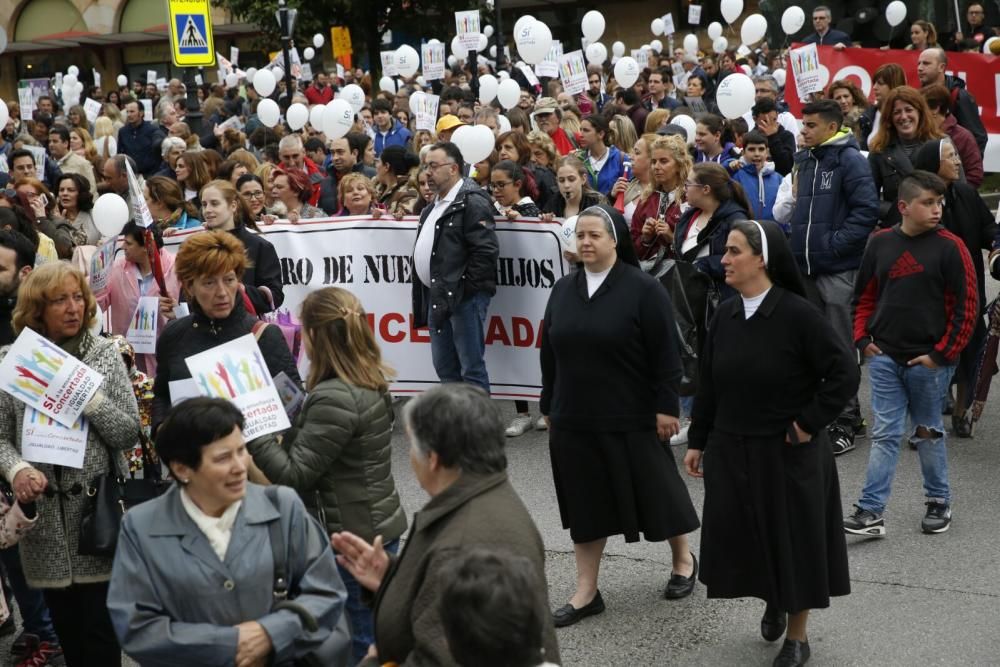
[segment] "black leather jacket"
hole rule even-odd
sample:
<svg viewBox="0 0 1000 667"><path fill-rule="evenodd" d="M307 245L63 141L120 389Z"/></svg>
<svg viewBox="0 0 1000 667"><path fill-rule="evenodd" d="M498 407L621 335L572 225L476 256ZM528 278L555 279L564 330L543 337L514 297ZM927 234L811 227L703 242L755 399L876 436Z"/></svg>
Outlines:
<svg viewBox="0 0 1000 667"><path fill-rule="evenodd" d="M438 328L448 320L456 305L477 292L487 292L492 296L496 290L496 267L499 255L499 249L494 220L495 211L486 192L470 179L466 178L453 203L449 205L436 223L430 267L431 285L423 286L414 269L412 297L413 313L416 326L430 325ZM417 237L434 206L430 203L423 210L417 232ZM428 306L434 311L433 322L428 322Z"/></svg>

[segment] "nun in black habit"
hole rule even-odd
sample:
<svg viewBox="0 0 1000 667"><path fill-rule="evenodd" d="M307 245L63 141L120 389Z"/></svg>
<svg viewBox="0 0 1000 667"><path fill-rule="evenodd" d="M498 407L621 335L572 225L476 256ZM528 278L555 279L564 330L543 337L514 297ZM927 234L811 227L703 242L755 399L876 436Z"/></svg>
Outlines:
<svg viewBox="0 0 1000 667"><path fill-rule="evenodd" d="M703 350L685 464L689 475L705 478L700 577L710 598L756 597L767 602L760 630L766 640L775 641L787 632L786 640L773 665L802 665L810 657L806 629L809 609L829 607L829 597L850 593L848 563L842 521L839 481L826 430L859 386L859 370L854 357L818 310L806 300L803 282L783 231L773 222L741 221L733 224L722 261L726 282L741 295L722 302L711 323Z"/></svg>
<svg viewBox="0 0 1000 667"><path fill-rule="evenodd" d="M675 460L666 443L679 429L679 388L682 372L676 329L668 293L660 283L639 269L627 223L619 212L608 206L592 206L578 215L577 249L583 268L559 280L552 290L545 314L541 345L542 389L540 408L550 423L550 454L561 519L573 539L577 566L577 589L570 602L553 613L556 627L568 626L605 609L597 584L601 556L608 536L623 535L628 542L638 541L641 532L647 541L669 540L673 558L673 571L663 595L670 600L688 596L696 585L697 561L688 548L687 534L699 527L698 519Z"/></svg>

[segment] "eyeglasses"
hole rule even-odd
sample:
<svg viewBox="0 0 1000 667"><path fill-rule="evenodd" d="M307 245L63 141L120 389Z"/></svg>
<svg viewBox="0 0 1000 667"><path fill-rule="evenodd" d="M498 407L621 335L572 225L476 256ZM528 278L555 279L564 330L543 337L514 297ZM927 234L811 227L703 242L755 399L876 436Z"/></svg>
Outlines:
<svg viewBox="0 0 1000 667"><path fill-rule="evenodd" d="M264 193L261 189L261 191L246 192L242 195L248 199L264 199Z"/></svg>
<svg viewBox="0 0 1000 667"><path fill-rule="evenodd" d="M64 295L55 299L48 300L49 304L58 308L63 309L67 307L71 302L75 305L83 305L87 301L82 293L76 293L71 296L69 295Z"/></svg>
<svg viewBox="0 0 1000 667"><path fill-rule="evenodd" d="M513 181L492 181L490 186L493 190L497 190L505 188L513 183Z"/></svg>
<svg viewBox="0 0 1000 667"><path fill-rule="evenodd" d="M433 171L438 169L443 166L452 165L457 163L453 161L447 161L449 162L440 163L428 162L423 165L422 169L426 171Z"/></svg>
<svg viewBox="0 0 1000 667"><path fill-rule="evenodd" d="M970 15L980 15L984 14L984 12L980 10L969 10L967 13Z"/></svg>

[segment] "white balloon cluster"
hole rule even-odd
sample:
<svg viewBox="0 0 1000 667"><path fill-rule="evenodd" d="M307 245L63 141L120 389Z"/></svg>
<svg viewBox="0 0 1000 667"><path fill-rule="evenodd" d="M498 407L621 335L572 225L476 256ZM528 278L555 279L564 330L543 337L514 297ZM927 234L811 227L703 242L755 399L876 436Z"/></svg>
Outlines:
<svg viewBox="0 0 1000 667"><path fill-rule="evenodd" d="M528 64L536 64L542 61L550 51L553 41L551 32L548 26L529 15L524 15L515 23L514 32L514 40L521 58Z"/></svg>
<svg viewBox="0 0 1000 667"><path fill-rule="evenodd" d="M68 68L66 73L62 78L62 83L60 92L63 103L66 107L75 106L80 104L80 97L83 92L84 86L82 82L78 80L79 74L79 68L73 65Z"/></svg>

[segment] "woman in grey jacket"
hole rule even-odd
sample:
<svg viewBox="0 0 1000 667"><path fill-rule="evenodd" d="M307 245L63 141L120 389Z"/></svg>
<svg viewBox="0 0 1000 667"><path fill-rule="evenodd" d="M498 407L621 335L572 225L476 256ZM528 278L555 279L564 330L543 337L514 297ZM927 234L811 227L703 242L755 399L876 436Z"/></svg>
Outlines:
<svg viewBox="0 0 1000 667"><path fill-rule="evenodd" d="M327 536L290 490L247 483L248 456L242 433L244 421L240 410L227 400L201 397L187 400L172 409L156 435L157 452L178 483L164 495L130 510L124 519L106 603L124 651L144 667L204 667L224 665L239 667L346 664L347 632L336 630L346 595L337 572ZM279 596L277 559L283 567L286 597Z"/></svg>
<svg viewBox="0 0 1000 667"><path fill-rule="evenodd" d="M60 262L39 266L22 282L12 320L15 335L28 327L103 375L99 389L82 410L88 436L81 467L26 462L22 455L24 424L33 420L34 410L7 392L0 392L0 472L12 483L18 502L37 501L38 521L36 528L19 544L27 585L42 590L68 666L119 666L121 654L104 602L112 567L111 558L79 554L80 521L92 480L113 471L125 476L129 470L122 451L137 445L140 427L137 404L124 363L113 341L91 335L90 328L95 322L97 305L83 274L68 263Z"/></svg>
<svg viewBox="0 0 1000 667"><path fill-rule="evenodd" d="M306 385L309 394L293 429L285 433L280 444L274 435L265 436L247 444L255 462L272 483L293 487L330 532L349 531L371 542L380 535L388 552L395 553L407 524L391 471L391 436L393 421L387 378L392 371L385 366L360 301L349 291L331 286L311 293L301 305L303 342L311 363ZM348 608L355 664L364 658L374 639L371 609L361 601L361 587L345 568L340 571L348 590Z"/></svg>

